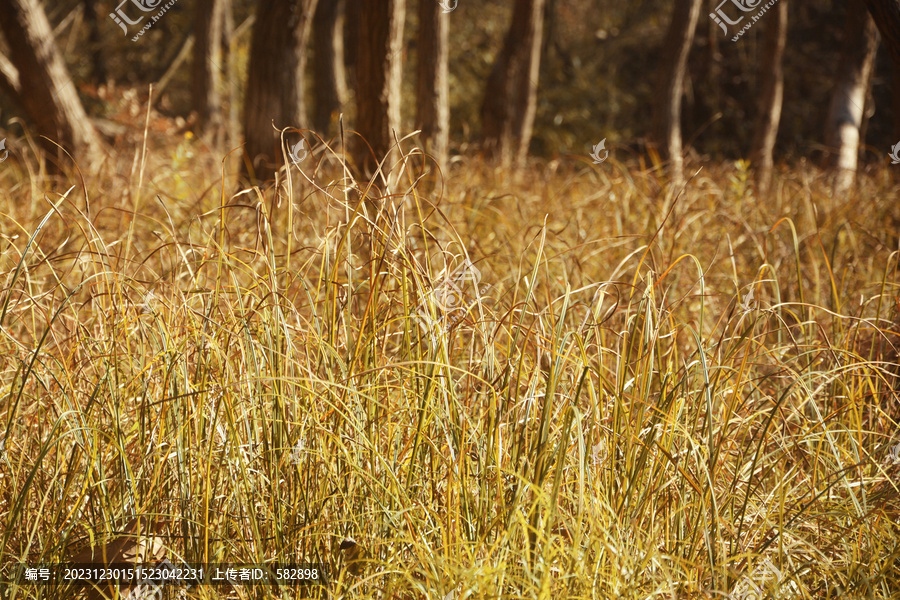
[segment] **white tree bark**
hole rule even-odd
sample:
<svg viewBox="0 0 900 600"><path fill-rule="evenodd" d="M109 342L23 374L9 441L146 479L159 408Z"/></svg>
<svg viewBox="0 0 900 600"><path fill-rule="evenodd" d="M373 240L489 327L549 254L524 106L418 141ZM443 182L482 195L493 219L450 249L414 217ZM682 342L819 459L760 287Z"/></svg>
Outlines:
<svg viewBox="0 0 900 600"><path fill-rule="evenodd" d="M833 188L836 195L845 193L853 184L858 163L859 148L862 141L860 135L867 95L874 67L874 61L878 46L878 36L876 26L861 0L850 0L847 9L847 20L842 54L832 95L826 132L826 146L830 149L832 166L837 170Z"/></svg>

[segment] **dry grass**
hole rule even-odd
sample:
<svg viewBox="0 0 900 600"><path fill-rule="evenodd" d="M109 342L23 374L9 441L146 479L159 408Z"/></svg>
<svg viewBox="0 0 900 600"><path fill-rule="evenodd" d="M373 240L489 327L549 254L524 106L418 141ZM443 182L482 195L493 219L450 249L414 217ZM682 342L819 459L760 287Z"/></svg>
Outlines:
<svg viewBox="0 0 900 600"><path fill-rule="evenodd" d="M337 157L319 147L280 189L223 196L220 165L193 138L173 149L149 140L147 150L78 179L50 180L10 162L0 169L4 281L0 302L0 417L3 423L1 563L63 561L77 546L109 536L138 514L166 521L169 556L196 562L318 561L327 565L332 582L310 593L333 598L746 598L755 584L775 598L899 598L898 469L889 450L897 443L898 244L900 208L887 170L869 172L851 199L831 199L823 174L809 168L781 172L770 198L756 198L743 165L706 166L675 201L666 198L654 173L611 161L538 163L516 176L464 159L442 179L421 175L422 157L408 155L393 186L346 180ZM4 599L71 597L70 591L8 586ZM468 255L481 281L460 279L452 297L441 273L462 266ZM227 592L241 598L293 597L293 593L248 586ZM194 588L190 597L222 598L222 589Z"/></svg>

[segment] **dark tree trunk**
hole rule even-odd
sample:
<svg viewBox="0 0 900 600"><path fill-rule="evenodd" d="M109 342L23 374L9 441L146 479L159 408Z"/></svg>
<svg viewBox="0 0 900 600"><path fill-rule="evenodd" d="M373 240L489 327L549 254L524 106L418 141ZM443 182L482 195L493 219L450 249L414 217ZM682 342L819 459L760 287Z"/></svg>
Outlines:
<svg viewBox="0 0 900 600"><path fill-rule="evenodd" d="M345 0L323 0L318 3L314 19L313 32L314 61L313 68L315 87L313 127L322 135L328 138L331 128L332 120L341 110L346 98L346 89L344 63L344 47L342 10Z"/></svg>
<svg viewBox="0 0 900 600"><path fill-rule="evenodd" d="M878 46L878 30L872 18L866 11L862 0L850 0L847 6L846 23L841 57L837 70L826 129L826 144L831 154L830 162L837 171L834 188L836 192L844 193L852 186L857 168L859 149L862 142L861 133L867 96L874 69L874 64Z"/></svg>
<svg viewBox="0 0 900 600"><path fill-rule="evenodd" d="M683 180L682 136L681 131L682 98L688 57L692 44L703 0L675 0L672 19L662 48L661 61L658 75L653 138L669 161L670 169L670 180L674 187L680 186Z"/></svg>
<svg viewBox="0 0 900 600"><path fill-rule="evenodd" d="M781 0L767 18L762 59L760 66L760 75L761 85L756 126L750 152L750 160L756 171L756 179L760 195L767 195L774 165L773 153L779 126L783 102L784 81L783 58L787 38L788 18L788 0Z"/></svg>
<svg viewBox="0 0 900 600"><path fill-rule="evenodd" d="M245 148L243 172L256 182L271 179L282 160L280 136L277 130L287 127L301 128L305 126L303 83L307 41L316 0L259 0L251 45L248 70L248 79L243 121ZM300 139L295 136L288 136L289 145Z"/></svg>
<svg viewBox="0 0 900 600"><path fill-rule="evenodd" d="M714 114L721 105L722 86L721 77L723 59L720 48L720 39L721 33L717 24L711 19L704 19L707 28L706 33L707 45L701 77L704 82L704 87L707 91L702 97L701 101L708 109L705 114ZM709 8L713 9L718 4L718 0L711 0L712 4Z"/></svg>
<svg viewBox="0 0 900 600"><path fill-rule="evenodd" d="M345 0L345 13L343 39L344 39L344 52L345 66L348 90L353 90L354 94L358 86L356 78L357 68L357 63L359 52L359 38L361 29L362 7L363 0Z"/></svg>
<svg viewBox="0 0 900 600"><path fill-rule="evenodd" d="M357 62L357 88L356 92L357 112L357 130L364 140L356 140L353 145L353 153L357 167L365 173L374 173L377 165L388 153L393 144L393 136L400 126L400 93L402 73L401 67L403 34L405 15L405 0L362 0ZM385 163L388 170L391 162L390 156Z"/></svg>
<svg viewBox="0 0 900 600"><path fill-rule="evenodd" d="M224 99L227 105L227 112L224 113L227 124L225 128L228 150L239 146L240 126L238 83L239 77L232 57L231 46L235 33L235 27L232 0L222 0L223 4L222 37L222 68L226 74L224 81L226 92Z"/></svg>
<svg viewBox="0 0 900 600"><path fill-rule="evenodd" d="M864 0L866 6L873 19L890 54L894 70L900 69L900 0ZM895 95L894 102L894 139L900 139L900 115L896 111L898 103Z"/></svg>
<svg viewBox="0 0 900 600"><path fill-rule="evenodd" d="M522 163L526 157L531 138L535 113L542 41L545 0L516 0L510 27L502 48L496 59L486 85L482 111L483 146L487 159L498 159L505 165Z"/></svg>
<svg viewBox="0 0 900 600"><path fill-rule="evenodd" d="M417 72L416 119L415 128L421 130L424 150L430 154L441 169L445 168L447 159L449 127L448 39L449 31L449 17L435 0L419 0L419 26L417 48Z"/></svg>
<svg viewBox="0 0 900 600"><path fill-rule="evenodd" d="M101 144L96 131L90 123L66 68L52 39L52 30L38 0L0 0L0 25L9 49L9 62L17 71L20 97L15 99L25 110L35 125L37 133L51 141L42 140L42 144L48 155L56 158L56 165L62 165L64 156L54 143L60 144L81 162L90 164L100 157Z"/></svg>
<svg viewBox="0 0 900 600"><path fill-rule="evenodd" d="M891 108L893 119L894 140L900 141L900 63L894 63L892 66L892 80Z"/></svg>
<svg viewBox="0 0 900 600"><path fill-rule="evenodd" d="M106 82L107 76L98 20L96 9L96 0L82 0L82 4L84 9L85 20L87 24L88 32L89 51L91 58L91 66L92 78L95 84L100 85Z"/></svg>
<svg viewBox="0 0 900 600"><path fill-rule="evenodd" d="M221 111L220 89L222 58L221 46L223 33L224 7L224 0L196 0L193 22L195 35L191 86L192 108L196 112L199 128L214 132L218 147L223 123Z"/></svg>

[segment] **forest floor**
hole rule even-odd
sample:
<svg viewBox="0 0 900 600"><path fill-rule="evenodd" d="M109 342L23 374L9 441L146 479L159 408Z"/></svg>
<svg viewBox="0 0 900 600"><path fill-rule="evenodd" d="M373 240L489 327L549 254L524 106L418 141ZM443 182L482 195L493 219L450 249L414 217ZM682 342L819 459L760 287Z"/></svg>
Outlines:
<svg viewBox="0 0 900 600"><path fill-rule="evenodd" d="M111 535L138 513L161 522L169 559L201 564L319 562L330 581L295 593L262 586L194 587L186 592L194 598L732 598L900 598L900 404L897 390L900 307L897 272L900 207L889 166L872 167L847 198L832 198L827 175L808 166L778 170L771 193L759 198L745 164L691 167L685 189L666 194L656 170L614 161L593 165L588 157L533 162L518 173L501 172L474 159L459 159L440 176L418 156L408 156L393 184L348 180L334 155L315 147L278 190L223 190L221 161L188 135L169 148L152 143L115 157L96 171L50 178L12 160L0 166L3 289L0 293L0 512L3 524L0 565L64 562L73 550ZM8 599L73 597L73 590L27 584L6 586Z"/></svg>

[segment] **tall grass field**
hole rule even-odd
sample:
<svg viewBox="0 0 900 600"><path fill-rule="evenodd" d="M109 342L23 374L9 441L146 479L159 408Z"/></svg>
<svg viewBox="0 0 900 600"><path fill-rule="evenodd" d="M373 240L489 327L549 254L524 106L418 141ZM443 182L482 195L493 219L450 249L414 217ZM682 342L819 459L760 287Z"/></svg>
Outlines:
<svg viewBox="0 0 900 600"><path fill-rule="evenodd" d="M566 157L509 174L469 157L440 172L409 144L372 179L352 178L338 147L319 144L274 187L235 190L233 171L190 136L169 145L149 141L133 155L119 155L95 171L51 177L20 162L0 168L0 436L0 565L55 563L116 537L135 516L156 523L169 560L191 563L319 563L329 576L325 585L307 587L227 586L163 587L160 598L595 599L900 599L900 401L898 397L900 204L887 167L872 168L849 197L833 197L825 174L808 165L782 169L766 197L756 194L744 162L694 167L684 188L668 189L654 166ZM80 598L85 588L7 582L2 599Z"/></svg>

